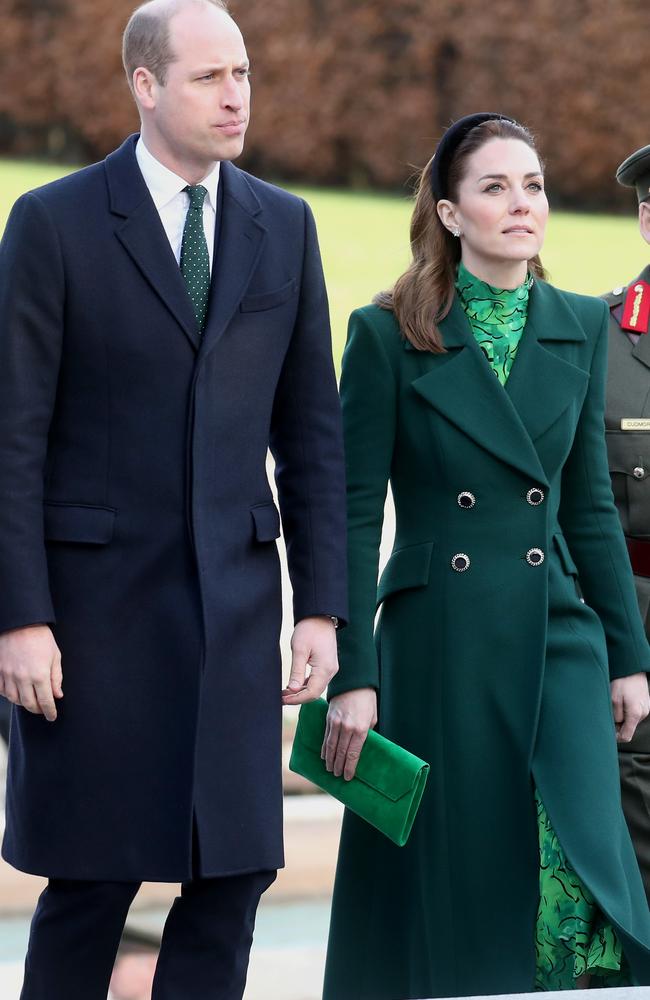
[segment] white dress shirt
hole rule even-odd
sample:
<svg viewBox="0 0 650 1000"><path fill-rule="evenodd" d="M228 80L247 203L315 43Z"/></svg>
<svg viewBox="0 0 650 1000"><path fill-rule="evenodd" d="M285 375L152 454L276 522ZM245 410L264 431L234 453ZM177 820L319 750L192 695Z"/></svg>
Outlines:
<svg viewBox="0 0 650 1000"><path fill-rule="evenodd" d="M140 137L137 142L135 151L138 164L159 215L176 260L180 264L182 237L189 204L189 195L184 189L188 182L167 168L151 154ZM203 223L209 254L211 272L213 259L220 163L216 162L212 170L200 183L208 192L203 204Z"/></svg>

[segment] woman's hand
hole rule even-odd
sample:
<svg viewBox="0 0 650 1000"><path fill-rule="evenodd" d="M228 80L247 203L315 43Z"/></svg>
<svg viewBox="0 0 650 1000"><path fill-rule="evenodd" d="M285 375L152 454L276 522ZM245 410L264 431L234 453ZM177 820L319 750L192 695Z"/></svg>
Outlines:
<svg viewBox="0 0 650 1000"><path fill-rule="evenodd" d="M359 757L369 730L377 724L377 696L374 688L359 688L331 698L327 719L325 734L320 757L325 760L327 769L336 776L342 776L349 781L354 777Z"/></svg>
<svg viewBox="0 0 650 1000"><path fill-rule="evenodd" d="M650 712L650 696L647 676L644 672L620 678L611 682L611 695L618 742L631 742L638 724L646 718Z"/></svg>

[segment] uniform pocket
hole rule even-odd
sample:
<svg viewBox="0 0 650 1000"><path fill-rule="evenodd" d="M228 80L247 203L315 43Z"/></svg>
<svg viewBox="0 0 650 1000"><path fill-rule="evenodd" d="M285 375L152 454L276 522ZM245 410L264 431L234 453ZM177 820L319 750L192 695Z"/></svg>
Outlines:
<svg viewBox="0 0 650 1000"><path fill-rule="evenodd" d="M609 467L616 501L619 507L624 530L633 537L650 535L650 432L608 431L606 435Z"/></svg>
<svg viewBox="0 0 650 1000"><path fill-rule="evenodd" d="M105 545L112 540L116 515L116 509L107 507L54 501L45 501L44 506L44 532L46 541L99 545Z"/></svg>
<svg viewBox="0 0 650 1000"><path fill-rule="evenodd" d="M401 590L426 586L429 580L431 560L434 544L433 540L407 546L393 551L379 581L377 593L377 607L381 604L387 597Z"/></svg>

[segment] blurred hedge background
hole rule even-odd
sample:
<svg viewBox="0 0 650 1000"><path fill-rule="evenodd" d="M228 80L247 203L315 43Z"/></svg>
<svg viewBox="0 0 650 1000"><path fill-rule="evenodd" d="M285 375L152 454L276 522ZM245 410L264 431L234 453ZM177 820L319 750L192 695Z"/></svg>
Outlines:
<svg viewBox="0 0 650 1000"><path fill-rule="evenodd" d="M245 35L253 66L253 120L242 165L268 178L351 187L398 189L429 156L438 135L453 118L474 110L500 110L523 120L539 134L555 203L594 209L630 207L630 197L612 182L613 171L625 154L650 141L646 100L650 90L650 2L644 0L398 0L232 0L231 8ZM119 50L122 27L135 4L132 0L2 0L0 15L0 153L79 163L102 157L138 125L122 73Z"/></svg>

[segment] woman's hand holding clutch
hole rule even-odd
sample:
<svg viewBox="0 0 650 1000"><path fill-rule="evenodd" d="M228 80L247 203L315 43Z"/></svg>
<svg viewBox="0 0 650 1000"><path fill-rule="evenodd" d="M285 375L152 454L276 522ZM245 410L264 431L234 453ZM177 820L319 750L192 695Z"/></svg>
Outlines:
<svg viewBox="0 0 650 1000"><path fill-rule="evenodd" d="M351 780L354 776L360 754L368 733L377 724L377 694L375 689L368 687L345 692L332 698L330 702L321 756L326 763L327 770L338 776L343 775L346 780Z"/></svg>

